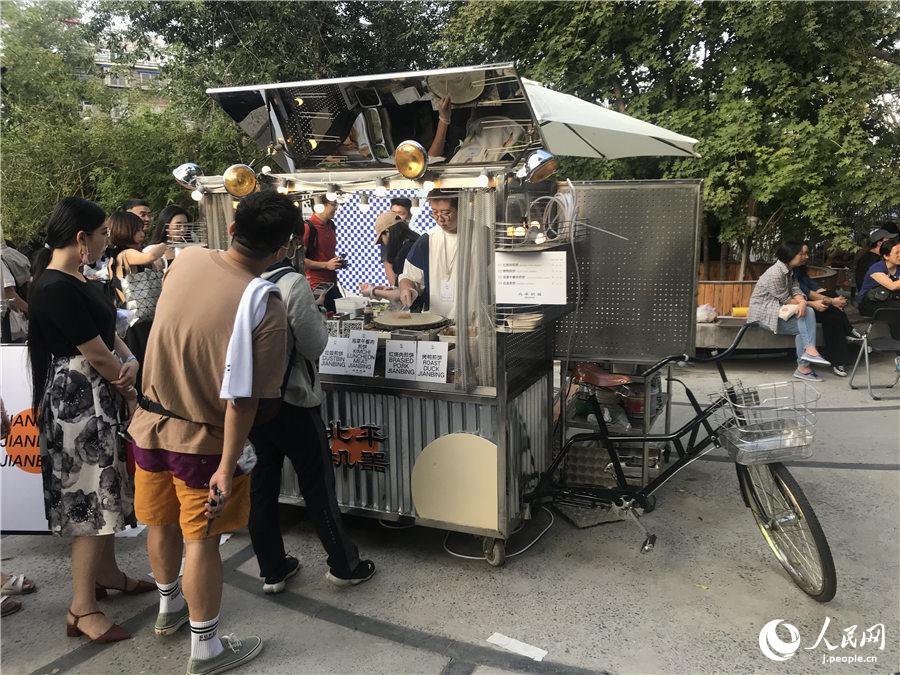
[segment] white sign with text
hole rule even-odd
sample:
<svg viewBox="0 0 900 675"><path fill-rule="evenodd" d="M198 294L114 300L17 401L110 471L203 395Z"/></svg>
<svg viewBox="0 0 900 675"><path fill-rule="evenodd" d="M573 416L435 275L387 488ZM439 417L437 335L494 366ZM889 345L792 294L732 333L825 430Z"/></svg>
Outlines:
<svg viewBox="0 0 900 675"><path fill-rule="evenodd" d="M417 347L416 380L425 382L442 383L447 381L448 354L449 342L419 342Z"/></svg>
<svg viewBox="0 0 900 675"><path fill-rule="evenodd" d="M567 303L566 282L567 261L565 252L496 252L495 258L496 303L502 304L549 305L563 305Z"/></svg>
<svg viewBox="0 0 900 675"><path fill-rule="evenodd" d="M341 375L348 374L347 363L347 356L349 348L349 338L339 337L329 337L326 347L319 359L319 372L323 374L336 374Z"/></svg>
<svg viewBox="0 0 900 675"><path fill-rule="evenodd" d="M386 377L405 380L415 380L417 369L417 341L407 341L387 340L386 345Z"/></svg>
<svg viewBox="0 0 900 675"><path fill-rule="evenodd" d="M352 375L370 377L374 375L378 340L377 333L372 331L354 330L349 333L349 343L346 362L347 372Z"/></svg>

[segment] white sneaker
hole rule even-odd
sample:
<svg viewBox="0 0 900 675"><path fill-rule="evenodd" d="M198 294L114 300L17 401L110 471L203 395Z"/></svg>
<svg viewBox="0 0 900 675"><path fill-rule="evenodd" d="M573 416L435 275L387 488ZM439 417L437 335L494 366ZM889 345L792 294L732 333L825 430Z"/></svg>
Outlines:
<svg viewBox="0 0 900 675"><path fill-rule="evenodd" d="M844 366L837 365L832 368L834 374L840 377L847 377L848 373Z"/></svg>

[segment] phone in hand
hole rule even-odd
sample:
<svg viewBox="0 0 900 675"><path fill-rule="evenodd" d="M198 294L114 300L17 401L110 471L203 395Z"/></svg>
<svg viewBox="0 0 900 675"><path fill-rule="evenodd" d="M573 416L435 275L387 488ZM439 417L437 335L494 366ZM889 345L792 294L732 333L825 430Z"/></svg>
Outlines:
<svg viewBox="0 0 900 675"><path fill-rule="evenodd" d="M334 288L335 284L330 282L321 282L316 285L312 290L314 297L315 301L318 303L322 297Z"/></svg>

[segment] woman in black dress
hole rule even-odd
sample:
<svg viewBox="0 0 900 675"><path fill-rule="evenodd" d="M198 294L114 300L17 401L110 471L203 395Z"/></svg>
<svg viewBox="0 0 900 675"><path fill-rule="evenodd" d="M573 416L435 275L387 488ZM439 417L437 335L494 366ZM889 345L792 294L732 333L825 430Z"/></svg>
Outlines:
<svg viewBox="0 0 900 675"><path fill-rule="evenodd" d="M35 255L30 299L31 326L28 347L33 389L33 403L40 435L45 508L50 529L55 535L72 537L72 576L73 596L66 621L68 636L85 635L93 641L114 642L131 636L111 621L98 609L97 601L110 587L130 594L155 590L153 584L128 578L116 565L113 534L135 523L133 512L133 485L127 471L125 448L119 436L136 404L135 376L139 365L124 342L115 335L115 309L99 283L87 281L80 270L100 257L108 244L108 231L103 210L95 203L79 198L65 198L57 205L47 224L46 245Z"/></svg>

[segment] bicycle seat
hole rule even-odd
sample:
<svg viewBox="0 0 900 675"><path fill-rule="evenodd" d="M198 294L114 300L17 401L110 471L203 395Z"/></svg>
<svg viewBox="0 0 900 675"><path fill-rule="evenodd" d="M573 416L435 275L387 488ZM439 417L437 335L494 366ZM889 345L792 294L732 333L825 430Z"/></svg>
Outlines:
<svg viewBox="0 0 900 675"><path fill-rule="evenodd" d="M629 383L633 380L628 375L612 374L602 368L599 364L592 362L581 362L576 365L573 372L573 383L580 385L586 385L601 388L611 388L621 386Z"/></svg>

